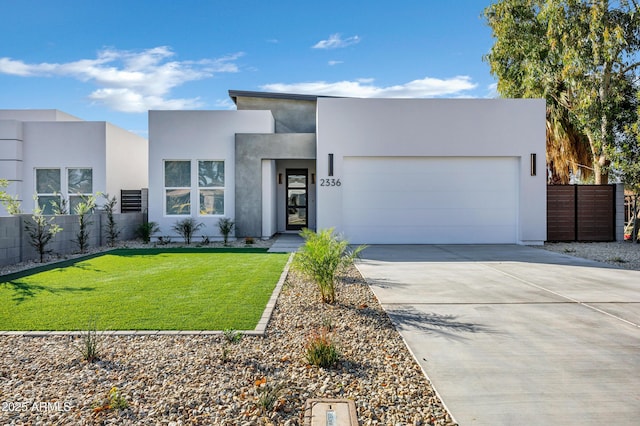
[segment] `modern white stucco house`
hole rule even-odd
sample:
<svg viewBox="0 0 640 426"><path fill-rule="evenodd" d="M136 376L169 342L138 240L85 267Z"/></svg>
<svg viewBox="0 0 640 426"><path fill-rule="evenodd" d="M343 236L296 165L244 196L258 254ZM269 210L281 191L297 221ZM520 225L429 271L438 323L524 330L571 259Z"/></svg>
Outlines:
<svg viewBox="0 0 640 426"><path fill-rule="evenodd" d="M304 227L315 229L333 228L353 243L452 243L496 243L543 244L546 236L545 100L505 99L354 99L271 93L230 91L237 111L149 111L149 220L159 223L162 235L173 235L172 226L181 218L192 217L205 225L200 234L218 237L217 223L224 216L236 221L236 237L269 237L278 232L295 232Z"/></svg>
<svg viewBox="0 0 640 426"><path fill-rule="evenodd" d="M51 213L51 200L68 199L71 212L81 196L99 192L119 196L121 189L139 189L148 187L148 143L146 139L104 121L86 121L57 110L0 110L0 178L10 181L7 193L18 196L24 213L32 213L34 206L34 195L38 196L39 202L45 213ZM0 216L7 213L0 205Z"/></svg>

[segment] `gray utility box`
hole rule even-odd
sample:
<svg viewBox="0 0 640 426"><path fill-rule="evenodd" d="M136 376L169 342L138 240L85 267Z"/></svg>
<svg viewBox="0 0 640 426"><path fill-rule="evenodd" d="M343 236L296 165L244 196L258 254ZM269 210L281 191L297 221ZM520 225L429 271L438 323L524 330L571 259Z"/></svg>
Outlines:
<svg viewBox="0 0 640 426"><path fill-rule="evenodd" d="M308 399L305 405L305 413L304 422L305 426L358 426L355 404L353 400L345 399Z"/></svg>

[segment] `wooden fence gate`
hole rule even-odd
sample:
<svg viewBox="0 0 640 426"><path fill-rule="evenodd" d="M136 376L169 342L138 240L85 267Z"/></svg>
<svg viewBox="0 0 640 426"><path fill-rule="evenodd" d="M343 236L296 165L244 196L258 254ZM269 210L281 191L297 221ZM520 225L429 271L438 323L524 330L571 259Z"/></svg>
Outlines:
<svg viewBox="0 0 640 426"><path fill-rule="evenodd" d="M615 241L615 215L616 185L547 185L547 241Z"/></svg>

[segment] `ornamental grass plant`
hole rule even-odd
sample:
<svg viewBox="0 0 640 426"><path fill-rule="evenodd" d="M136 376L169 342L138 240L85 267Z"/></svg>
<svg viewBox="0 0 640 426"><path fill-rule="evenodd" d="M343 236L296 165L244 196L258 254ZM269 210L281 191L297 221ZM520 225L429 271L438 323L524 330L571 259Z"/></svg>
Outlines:
<svg viewBox="0 0 640 426"><path fill-rule="evenodd" d="M305 228L300 235L305 239L305 243L294 257L293 267L307 278L312 280L318 287L323 302L331 304L335 303L335 287L337 274L350 265L353 261L366 246L361 245L354 249L350 249L349 242L335 235L333 227L315 232Z"/></svg>

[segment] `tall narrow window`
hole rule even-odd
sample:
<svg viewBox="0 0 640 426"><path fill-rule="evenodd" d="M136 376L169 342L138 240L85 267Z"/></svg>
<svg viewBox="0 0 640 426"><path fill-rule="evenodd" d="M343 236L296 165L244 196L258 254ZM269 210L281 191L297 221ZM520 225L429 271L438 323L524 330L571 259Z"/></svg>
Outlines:
<svg viewBox="0 0 640 426"><path fill-rule="evenodd" d="M56 168L40 168L35 170L35 182L37 199L38 205L44 215L48 215L53 214L53 203L59 204L61 201L60 195L61 187L61 176L60 169Z"/></svg>
<svg viewBox="0 0 640 426"><path fill-rule="evenodd" d="M165 176L164 174L165 198L165 215L189 215L191 212L191 161L165 161L164 166Z"/></svg>
<svg viewBox="0 0 640 426"><path fill-rule="evenodd" d="M224 187L225 183L224 168L224 161L215 161L208 160L204 161L198 161L198 180L199 202L199 209L200 215L224 215Z"/></svg>
<svg viewBox="0 0 640 426"><path fill-rule="evenodd" d="M74 215L77 205L88 197L92 195L93 191L92 168L69 168L67 171L67 191L69 198L69 213Z"/></svg>

